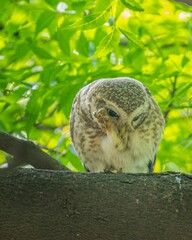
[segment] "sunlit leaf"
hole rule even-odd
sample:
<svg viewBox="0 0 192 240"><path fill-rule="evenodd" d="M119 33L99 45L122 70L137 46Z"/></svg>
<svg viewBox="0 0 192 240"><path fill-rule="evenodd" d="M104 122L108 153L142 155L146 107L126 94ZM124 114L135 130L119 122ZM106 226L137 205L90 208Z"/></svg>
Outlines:
<svg viewBox="0 0 192 240"><path fill-rule="evenodd" d="M121 1L125 6L126 7L134 11L143 11L144 10L140 5L139 3L134 0L121 0Z"/></svg>
<svg viewBox="0 0 192 240"><path fill-rule="evenodd" d="M183 67L191 60L185 56L184 56L182 60L182 67Z"/></svg>
<svg viewBox="0 0 192 240"><path fill-rule="evenodd" d="M55 17L56 17L55 12L46 10L47 11L43 11L41 15L39 17L36 24L36 29L35 34L37 35L39 33L50 24Z"/></svg>
<svg viewBox="0 0 192 240"><path fill-rule="evenodd" d="M77 30L81 30L81 29L85 30L95 28L101 26L108 21L109 16L109 12L107 11L101 11L103 12L98 12L91 14L90 14L86 16L82 19L67 27L65 27L65 30L73 30L73 29Z"/></svg>
<svg viewBox="0 0 192 240"><path fill-rule="evenodd" d="M77 11L79 10L83 10L84 9L86 5L86 1L85 1L81 0L83 1L78 1L72 2L72 7L71 5L72 9L73 9Z"/></svg>
<svg viewBox="0 0 192 240"><path fill-rule="evenodd" d="M99 58L105 56L116 48L119 43L120 37L120 33L118 29L117 28L113 28L113 29L109 34L105 36L101 42L99 44L96 49L96 51L94 55L93 54L93 58Z"/></svg>
<svg viewBox="0 0 192 240"><path fill-rule="evenodd" d="M122 28L119 28L121 32L125 35L125 37L140 48L144 48L144 44L132 33Z"/></svg>
<svg viewBox="0 0 192 240"><path fill-rule="evenodd" d="M125 7L122 3L121 1L116 1L116 4L112 6L112 12L115 19L119 19L118 18L125 8Z"/></svg>
<svg viewBox="0 0 192 240"><path fill-rule="evenodd" d="M66 57L69 57L70 55L70 39L71 37L74 33L71 31L64 30L64 31L59 29L57 33L57 37L59 45L62 51Z"/></svg>
<svg viewBox="0 0 192 240"><path fill-rule="evenodd" d="M85 56L89 56L89 43L86 38L83 32L82 32L78 41L77 42L77 51L83 55Z"/></svg>
<svg viewBox="0 0 192 240"><path fill-rule="evenodd" d="M33 44L34 45L30 45L34 53L41 58L50 59L52 59L53 58L51 54L47 51L42 48L39 47Z"/></svg>
<svg viewBox="0 0 192 240"><path fill-rule="evenodd" d="M116 0L109 0L105 1L101 0L97 0L96 3L95 11L98 12L106 10L106 11L112 7L114 5L115 1Z"/></svg>

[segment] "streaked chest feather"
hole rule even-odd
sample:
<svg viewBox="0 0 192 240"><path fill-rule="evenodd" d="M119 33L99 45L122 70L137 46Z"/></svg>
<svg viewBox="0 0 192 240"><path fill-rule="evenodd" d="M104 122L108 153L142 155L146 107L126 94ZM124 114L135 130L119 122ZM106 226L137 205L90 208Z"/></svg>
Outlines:
<svg viewBox="0 0 192 240"><path fill-rule="evenodd" d="M136 135L131 138L130 146L126 150L118 151L114 144L108 136L105 136L100 139L100 144L98 147L98 151L93 152L92 150L90 153L92 156L93 161L87 161L86 164L87 168L91 171L100 172L106 171L117 172L130 172L134 173L141 172L147 172L149 171L148 167L149 161L153 162L155 154L153 145L145 140L141 139Z"/></svg>

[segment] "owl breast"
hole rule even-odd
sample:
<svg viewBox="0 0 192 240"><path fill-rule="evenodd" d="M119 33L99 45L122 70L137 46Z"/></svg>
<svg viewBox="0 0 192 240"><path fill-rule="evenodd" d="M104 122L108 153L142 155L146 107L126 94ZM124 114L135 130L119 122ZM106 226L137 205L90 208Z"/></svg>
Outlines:
<svg viewBox="0 0 192 240"><path fill-rule="evenodd" d="M78 117L75 122L74 146L82 162L87 170L91 172L126 172L137 173L141 172L145 173L149 172L149 167L148 169L149 162L153 162L155 154L156 149L152 142L148 141L148 139L141 139L137 133L131 133L130 138L129 144L125 150L119 151L114 144L111 137L101 132L99 128L90 128L87 126L82 126L83 122ZM83 131L80 129L87 129Z"/></svg>

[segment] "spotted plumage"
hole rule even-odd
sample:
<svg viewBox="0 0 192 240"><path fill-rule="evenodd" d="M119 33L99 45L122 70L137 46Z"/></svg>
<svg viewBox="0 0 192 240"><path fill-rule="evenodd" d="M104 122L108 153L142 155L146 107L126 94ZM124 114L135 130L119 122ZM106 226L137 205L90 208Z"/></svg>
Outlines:
<svg viewBox="0 0 192 240"><path fill-rule="evenodd" d="M164 127L164 119L157 104L148 89L139 81L129 78L112 78L110 79L101 79L93 82L81 89L77 94L73 103L70 119L70 132L74 147L82 162L87 170L93 172L130 172L134 173L141 172L152 172L158 147Z"/></svg>

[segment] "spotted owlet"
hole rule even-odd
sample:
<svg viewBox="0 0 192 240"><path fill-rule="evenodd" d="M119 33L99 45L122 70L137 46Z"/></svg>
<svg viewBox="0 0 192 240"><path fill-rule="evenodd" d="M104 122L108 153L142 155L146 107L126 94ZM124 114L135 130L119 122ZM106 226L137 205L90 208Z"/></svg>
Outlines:
<svg viewBox="0 0 192 240"><path fill-rule="evenodd" d="M74 147L82 162L87 170L93 172L120 172L145 173L153 171L153 168L158 147L164 127L164 118L157 104L148 89L140 82L130 78L122 77L120 78L101 79L93 82L81 89L77 94L73 103L70 119L70 133Z"/></svg>

